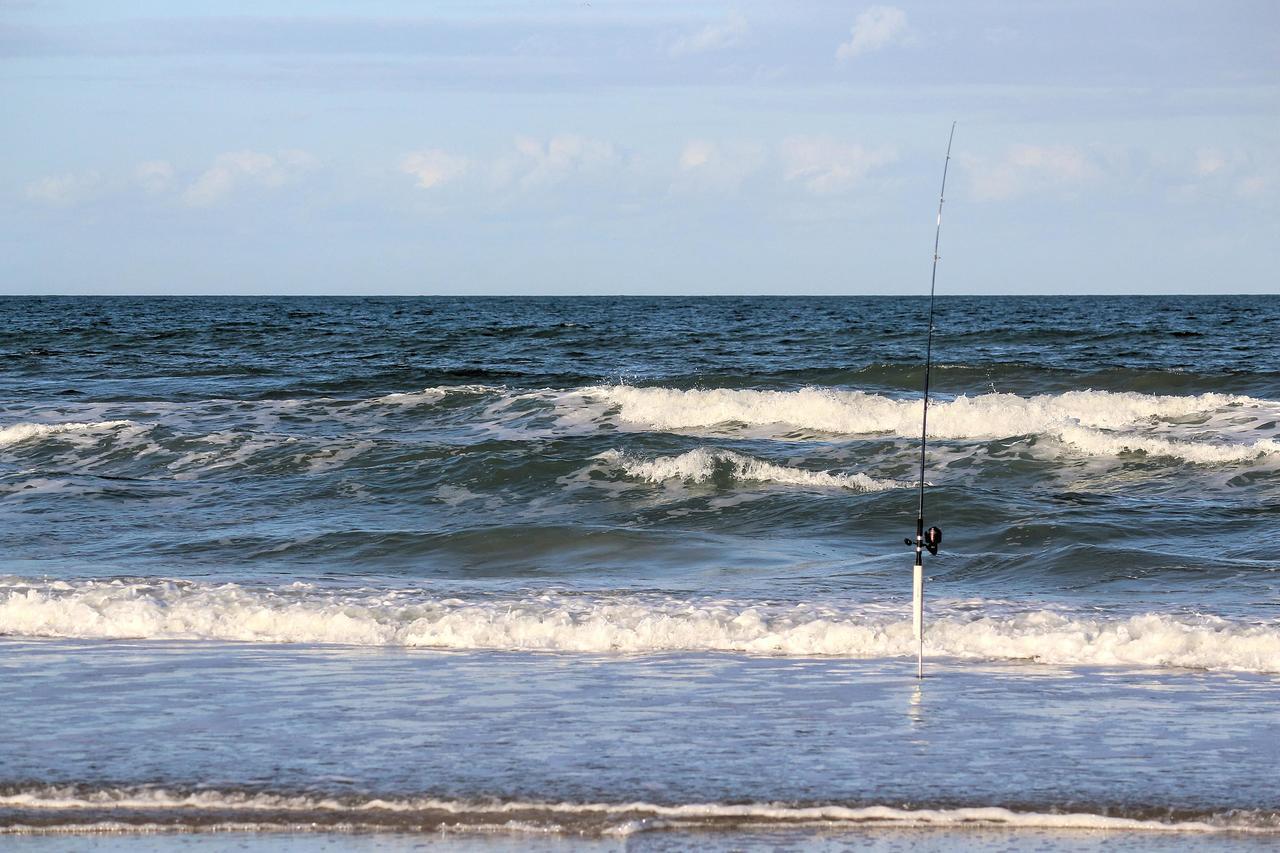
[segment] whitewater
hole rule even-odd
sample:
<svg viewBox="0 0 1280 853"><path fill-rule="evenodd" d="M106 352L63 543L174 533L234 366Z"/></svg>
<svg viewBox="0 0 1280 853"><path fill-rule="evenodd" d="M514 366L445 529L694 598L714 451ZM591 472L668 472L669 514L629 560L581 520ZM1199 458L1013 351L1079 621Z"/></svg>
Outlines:
<svg viewBox="0 0 1280 853"><path fill-rule="evenodd" d="M592 653L731 652L793 656L891 657L915 654L911 625L898 608L882 602L860 608L837 604L783 604L645 596L546 594L521 598L488 596L480 599L428 596L412 590L371 590L342 594L295 586L274 590L170 581L53 583L0 579L0 634L34 637L213 640L267 643L306 643ZM1137 614L1104 616L1060 610L1020 610L1005 601L934 602L926 648L929 655L996 660L1025 660L1050 664L1128 665L1269 673L1280 672L1280 622L1235 622L1208 615Z"/></svg>

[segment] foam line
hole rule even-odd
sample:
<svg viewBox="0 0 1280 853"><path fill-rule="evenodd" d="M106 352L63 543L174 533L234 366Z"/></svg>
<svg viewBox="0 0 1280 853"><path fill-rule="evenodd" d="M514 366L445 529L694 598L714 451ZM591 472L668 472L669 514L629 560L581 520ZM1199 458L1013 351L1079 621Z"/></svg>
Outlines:
<svg viewBox="0 0 1280 853"><path fill-rule="evenodd" d="M87 790L82 786L47 786L12 790L0 795L0 807L44 817L37 825L17 823L0 828L0 832L60 831L148 831L173 825L153 817L167 812L191 815L193 826L210 829L208 817L226 815L229 825L267 828L299 825L311 817L320 821L315 828L400 827L486 831L493 829L544 832L591 830L605 835L625 835L644 830L701 827L825 825L852 827L1027 828L1110 831L1211 833L1225 831L1273 834L1280 830L1275 814L1241 811L1180 820L1082 812L1061 813L1014 810L997 806L904 809L881 805L797 805L782 803L697 803L683 804L517 801L473 801L423 797L393 798L329 797L215 790L185 792L154 788L111 788ZM138 812L153 819L141 825L119 821L77 822L75 813L87 811L127 816ZM249 820L254 813L269 813L270 819ZM51 814L65 814L65 820L49 819Z"/></svg>
<svg viewBox="0 0 1280 853"><path fill-rule="evenodd" d="M680 598L651 595L541 595L467 600L435 596L418 590L337 592L300 587L263 588L160 580L48 582L11 578L0 582L0 634L35 637L175 639L591 653L728 652L788 656L894 657L914 655L911 623L898 608ZM927 655L990 660L1024 660L1057 665L1105 665L1190 668L1265 673L1280 673L1280 623L1238 622L1212 616L1159 613L1113 616L1047 609L1012 611L1006 606L949 608L940 603L932 611L925 642Z"/></svg>

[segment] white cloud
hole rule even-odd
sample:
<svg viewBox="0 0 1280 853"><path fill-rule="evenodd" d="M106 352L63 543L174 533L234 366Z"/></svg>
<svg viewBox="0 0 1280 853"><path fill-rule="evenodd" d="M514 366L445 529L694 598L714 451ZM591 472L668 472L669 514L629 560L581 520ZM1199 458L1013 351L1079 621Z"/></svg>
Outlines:
<svg viewBox="0 0 1280 853"><path fill-rule="evenodd" d="M515 139L515 153L498 159L493 166L493 178L499 186L514 184L526 189L557 184L579 174L599 174L621 163L621 157L613 143L572 134L559 134L545 141L523 136Z"/></svg>
<svg viewBox="0 0 1280 853"><path fill-rule="evenodd" d="M668 46L668 53L674 57L697 54L726 49L740 44L748 31L747 21L740 13L734 12L724 21L709 24L696 32L676 39Z"/></svg>
<svg viewBox="0 0 1280 853"><path fill-rule="evenodd" d="M964 161L970 175L975 196L980 199L999 200L1014 198L1028 193L1046 191L1069 193L1100 177L1101 169L1086 153L1073 145L1016 145L1011 147L1002 159L992 162L970 159Z"/></svg>
<svg viewBox="0 0 1280 853"><path fill-rule="evenodd" d="M779 151L787 181L800 181L811 193L828 194L849 190L862 182L871 171L895 161L898 157L893 150L886 148L869 149L861 145L841 143L828 137L793 137L783 141Z"/></svg>
<svg viewBox="0 0 1280 853"><path fill-rule="evenodd" d="M1260 197L1270 192L1271 187L1276 184L1278 171L1273 160L1256 156L1256 152L1238 148L1226 149L1214 147L1196 149L1191 170L1195 178L1194 184L1183 189L1193 192L1226 192L1239 198L1246 199Z"/></svg>
<svg viewBox="0 0 1280 853"><path fill-rule="evenodd" d="M134 173L135 180L147 193L162 193L171 186L175 173L174 167L167 161L145 161L136 167Z"/></svg>
<svg viewBox="0 0 1280 853"><path fill-rule="evenodd" d="M1254 174L1241 178L1235 185L1236 194L1243 198L1255 198L1269 194L1270 189L1275 182L1274 176L1263 174Z"/></svg>
<svg viewBox="0 0 1280 853"><path fill-rule="evenodd" d="M429 149L407 154L401 162L401 171L416 178L418 186L425 189L435 188L451 181L465 174L470 166L469 160L463 157L451 154L441 149Z"/></svg>
<svg viewBox="0 0 1280 853"><path fill-rule="evenodd" d="M717 148L714 143L701 140L696 140L688 143L682 151L679 161L680 168L685 171L695 170L707 166L717 155Z"/></svg>
<svg viewBox="0 0 1280 853"><path fill-rule="evenodd" d="M868 8L858 15L852 28L850 40L839 45L836 52L836 58L841 61L846 61L867 53L879 50L895 42L902 42L908 33L906 13L897 7L876 5Z"/></svg>
<svg viewBox="0 0 1280 853"><path fill-rule="evenodd" d="M67 173L45 177L28 184L25 190L25 196L30 200L57 206L64 206L76 204L85 200L97 192L103 183L97 171L84 173Z"/></svg>
<svg viewBox="0 0 1280 853"><path fill-rule="evenodd" d="M237 188L246 185L264 187L277 187L296 179L300 174L313 168L317 161L312 155L302 151L291 150L274 155L251 151L228 152L217 156L212 166L201 174L183 194L183 200L191 206L209 206L223 199Z"/></svg>
<svg viewBox="0 0 1280 853"><path fill-rule="evenodd" d="M679 172L674 189L716 189L723 190L736 188L748 177L763 166L765 159L764 151L759 145L744 143L720 144L705 140L690 140L683 148L678 160Z"/></svg>
<svg viewBox="0 0 1280 853"><path fill-rule="evenodd" d="M1224 170L1228 164L1227 159L1223 152L1215 149L1201 149L1196 152L1195 174L1201 177L1209 176Z"/></svg>

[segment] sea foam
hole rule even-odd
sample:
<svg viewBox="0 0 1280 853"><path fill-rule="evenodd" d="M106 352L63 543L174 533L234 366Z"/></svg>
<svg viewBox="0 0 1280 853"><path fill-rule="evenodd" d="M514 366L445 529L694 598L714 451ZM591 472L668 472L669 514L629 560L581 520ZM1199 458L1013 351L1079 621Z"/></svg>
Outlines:
<svg viewBox="0 0 1280 853"><path fill-rule="evenodd" d="M1280 441L1268 436L1253 437L1235 421L1243 418L1255 425L1280 417L1280 403L1236 395L1206 394L1184 396L1152 395L1132 392L1074 391L1028 397L999 393L933 401L929 413L929 435L936 439L975 441L1033 435L1053 437L1083 453L1112 456L1128 452L1173 457L1200 463L1240 462L1280 453ZM727 389L674 389L618 385L587 388L581 394L604 403L622 422L651 429L694 431L738 425L850 435L885 435L908 438L919 435L922 402L859 391L813 388L790 391Z"/></svg>
<svg viewBox="0 0 1280 853"><path fill-rule="evenodd" d="M1270 834L1280 830L1275 813L1243 810L1189 815L1181 819L1096 813L1019 810L996 806L902 808L883 805L797 804L779 802L735 803L566 802L527 800L465 800L434 797L373 797L312 795L213 789L189 791L149 787L91 788L84 786L29 786L0 791L0 807L39 823L0 825L0 833L30 833L159 831L186 828L308 829L312 831L362 829L540 832L626 836L637 832L686 828L777 827L822 825L831 829L865 827L911 827L1104 830L1108 831L1210 833L1225 831ZM78 814L89 813L100 819L86 824ZM145 824L128 818L145 816Z"/></svg>
<svg viewBox="0 0 1280 853"><path fill-rule="evenodd" d="M0 448L35 439L40 439L51 436L76 433L99 433L119 427L130 426L132 422L127 420L109 420L111 421L56 423L16 423L0 429Z"/></svg>
<svg viewBox="0 0 1280 853"><path fill-rule="evenodd" d="M865 492L878 491L909 486L910 483L877 479L861 473L834 473L783 466L731 451L708 448L698 448L678 455L641 459L616 450L607 451L595 458L620 468L627 476L654 483L676 480L691 482L708 482L720 470L735 481L767 483L826 489L846 489Z"/></svg>
<svg viewBox="0 0 1280 853"><path fill-rule="evenodd" d="M34 581L12 578L0 583L0 634L35 637L176 639L592 653L725 652L788 656L894 657L915 654L911 623L899 609L880 605L786 604L634 594L590 595L552 594L471 598L442 597L415 590L333 592L296 586L275 588L149 580ZM1280 672L1280 623L1240 622L1207 615L1148 613L1109 616L1058 609L1012 610L1004 603L987 611L967 601L965 607L932 606L925 641L926 654L973 659L1034 661L1048 664L1191 668L1266 673Z"/></svg>

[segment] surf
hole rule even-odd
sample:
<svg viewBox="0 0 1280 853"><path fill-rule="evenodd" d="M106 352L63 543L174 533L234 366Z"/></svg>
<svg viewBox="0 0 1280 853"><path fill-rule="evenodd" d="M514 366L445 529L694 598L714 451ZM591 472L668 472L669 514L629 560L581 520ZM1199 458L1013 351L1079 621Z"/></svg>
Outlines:
<svg viewBox="0 0 1280 853"><path fill-rule="evenodd" d="M0 636L73 639L328 644L370 647L593 654L735 653L783 657L893 658L915 654L913 622L884 598L862 602L749 600L734 598L627 593L441 594L412 588L332 590L304 584L268 587L172 580L45 581L9 577L0 584ZM1280 623L1262 620L1231 620L1207 614L1147 612L1102 614L1076 608L969 599L953 602L941 598L934 606L924 646L930 655L962 660L1021 661L1040 665L1146 667L1280 674Z"/></svg>

